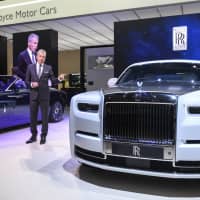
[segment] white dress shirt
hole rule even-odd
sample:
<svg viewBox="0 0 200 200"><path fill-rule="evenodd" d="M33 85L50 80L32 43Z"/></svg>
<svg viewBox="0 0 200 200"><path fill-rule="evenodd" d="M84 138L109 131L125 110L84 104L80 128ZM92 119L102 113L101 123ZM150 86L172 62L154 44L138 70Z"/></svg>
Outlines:
<svg viewBox="0 0 200 200"><path fill-rule="evenodd" d="M38 76L39 74L40 68L40 64L38 63L36 63L36 70ZM52 83L50 79L48 79L48 86L51 87L52 85ZM43 69L43 65L45 64L41 64L41 72L40 77L42 75Z"/></svg>
<svg viewBox="0 0 200 200"><path fill-rule="evenodd" d="M36 63L36 71L38 76L40 72L40 76L42 75L43 69L43 65L45 64L42 64ZM40 70L41 67L41 72ZM39 77L39 78L40 78L41 77Z"/></svg>
<svg viewBox="0 0 200 200"><path fill-rule="evenodd" d="M33 53L28 47L27 49L28 53L30 58L32 62L32 64L35 64L36 62L35 53L33 58Z"/></svg>
<svg viewBox="0 0 200 200"><path fill-rule="evenodd" d="M43 69L43 65L45 64L42 64L36 63L36 72L38 76L39 76L40 67L41 67L41 69L40 76L42 75ZM31 84L32 89L33 87L32 82ZM40 65L41 65L42 66L40 66ZM40 77L39 77L39 78L40 78Z"/></svg>

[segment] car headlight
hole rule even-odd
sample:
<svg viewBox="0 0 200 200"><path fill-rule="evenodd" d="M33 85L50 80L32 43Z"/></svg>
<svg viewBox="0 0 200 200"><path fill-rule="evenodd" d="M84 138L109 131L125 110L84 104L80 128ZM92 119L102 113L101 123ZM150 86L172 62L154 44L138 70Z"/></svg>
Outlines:
<svg viewBox="0 0 200 200"><path fill-rule="evenodd" d="M82 103L78 103L78 109L83 112L94 112L94 113L98 112L99 106L100 105L94 104Z"/></svg>

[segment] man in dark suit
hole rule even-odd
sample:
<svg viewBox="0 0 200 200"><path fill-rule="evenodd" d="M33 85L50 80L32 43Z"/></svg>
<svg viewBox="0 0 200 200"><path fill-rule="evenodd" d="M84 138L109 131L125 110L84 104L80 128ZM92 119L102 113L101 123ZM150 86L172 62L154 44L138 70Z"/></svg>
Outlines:
<svg viewBox="0 0 200 200"><path fill-rule="evenodd" d="M17 75L23 80L25 80L26 73L27 69L27 66L30 64L35 64L36 62L36 51L38 46L39 40L39 36L37 34L33 33L31 33L28 37L27 49L26 49L19 54L17 60L17 66L13 67L13 73Z"/></svg>
<svg viewBox="0 0 200 200"><path fill-rule="evenodd" d="M46 55L46 51L42 49L39 49L36 56L37 63L28 65L28 66L26 74L26 80L25 78L26 83L30 88L30 127L32 135L30 139L26 141L27 145L29 143L36 142L37 138L37 120L38 110L40 106L40 108L42 116L42 122L41 137L40 144L44 144L46 142L46 138L48 131L48 112L49 104L50 92L48 84L48 79L50 79L52 83L53 84L57 84L61 81L64 80L64 74L62 74L57 78L55 77L51 66L45 64Z"/></svg>

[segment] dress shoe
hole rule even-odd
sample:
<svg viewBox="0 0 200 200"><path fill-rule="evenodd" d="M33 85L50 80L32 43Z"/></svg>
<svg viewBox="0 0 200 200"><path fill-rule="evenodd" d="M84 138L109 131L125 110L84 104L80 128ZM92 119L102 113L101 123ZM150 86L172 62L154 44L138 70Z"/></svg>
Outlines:
<svg viewBox="0 0 200 200"><path fill-rule="evenodd" d="M34 137L31 137L30 139L26 141L26 144L32 143L37 141L38 140Z"/></svg>
<svg viewBox="0 0 200 200"><path fill-rule="evenodd" d="M45 144L46 142L46 136L41 136L40 144Z"/></svg>

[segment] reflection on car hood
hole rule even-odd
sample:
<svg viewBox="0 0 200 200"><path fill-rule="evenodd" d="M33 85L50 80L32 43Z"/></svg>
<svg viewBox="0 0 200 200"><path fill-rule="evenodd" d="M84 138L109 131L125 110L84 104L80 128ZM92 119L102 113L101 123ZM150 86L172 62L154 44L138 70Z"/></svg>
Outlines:
<svg viewBox="0 0 200 200"><path fill-rule="evenodd" d="M152 86L144 86L140 88L136 86L134 87L116 87L104 90L104 94L119 93L121 93L126 92L124 93L131 92L149 92L164 93L168 94L181 95L198 90L200 90L200 86L194 86L190 85L192 86L156 86L158 87Z"/></svg>

